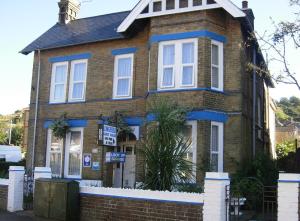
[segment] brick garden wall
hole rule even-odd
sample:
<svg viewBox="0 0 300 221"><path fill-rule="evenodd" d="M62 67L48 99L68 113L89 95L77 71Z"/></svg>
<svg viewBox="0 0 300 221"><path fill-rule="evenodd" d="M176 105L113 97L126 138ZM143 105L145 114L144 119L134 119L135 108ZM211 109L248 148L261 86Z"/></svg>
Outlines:
<svg viewBox="0 0 300 221"><path fill-rule="evenodd" d="M203 221L203 212L204 194L194 193L182 193L174 192L152 191L144 190L122 189L109 188L87 187L80 187L80 203L81 221L116 221L120 220L125 221L133 221L162 220L183 221L188 220Z"/></svg>
<svg viewBox="0 0 300 221"><path fill-rule="evenodd" d="M7 209L7 205L8 191L8 186L6 185L0 185L0 210L5 210Z"/></svg>
<svg viewBox="0 0 300 221"><path fill-rule="evenodd" d="M198 204L169 202L155 201L138 199L118 198L113 197L103 196L90 195L82 194L80 198L81 210L81 221L122 221L131 221L162 220L183 221L187 220L192 221L203 221L202 215L203 205Z"/></svg>

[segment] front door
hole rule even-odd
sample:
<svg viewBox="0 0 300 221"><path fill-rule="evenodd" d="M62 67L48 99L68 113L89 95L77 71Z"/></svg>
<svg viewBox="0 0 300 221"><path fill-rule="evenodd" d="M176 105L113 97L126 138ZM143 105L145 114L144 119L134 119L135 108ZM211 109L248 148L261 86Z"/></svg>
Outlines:
<svg viewBox="0 0 300 221"><path fill-rule="evenodd" d="M126 154L126 159L124 164L120 163L115 163L113 167L113 187L118 188L134 188L135 186L135 167L136 163L135 146L134 144L124 144L120 143L120 147L116 148L115 151L125 152Z"/></svg>

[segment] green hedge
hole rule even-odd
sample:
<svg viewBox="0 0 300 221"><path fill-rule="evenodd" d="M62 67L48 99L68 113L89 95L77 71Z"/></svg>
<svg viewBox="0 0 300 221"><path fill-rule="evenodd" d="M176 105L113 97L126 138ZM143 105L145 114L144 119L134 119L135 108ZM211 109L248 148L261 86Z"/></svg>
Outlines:
<svg viewBox="0 0 300 221"><path fill-rule="evenodd" d="M9 172L9 167L12 166L24 166L25 168L26 162L27 161L23 160L17 163L15 162L10 162L0 161L0 178L8 178Z"/></svg>

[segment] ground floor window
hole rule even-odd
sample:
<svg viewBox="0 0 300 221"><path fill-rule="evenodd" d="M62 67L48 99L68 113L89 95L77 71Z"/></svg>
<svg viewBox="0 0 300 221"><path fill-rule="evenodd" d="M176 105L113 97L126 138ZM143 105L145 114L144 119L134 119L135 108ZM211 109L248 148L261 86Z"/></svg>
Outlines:
<svg viewBox="0 0 300 221"><path fill-rule="evenodd" d="M215 122L211 122L211 136L210 155L210 167L212 172L223 172L223 139L224 141L223 134L223 123Z"/></svg>
<svg viewBox="0 0 300 221"><path fill-rule="evenodd" d="M197 152L197 121L188 121L184 127L183 131L183 135L190 145L188 150L187 157L186 155L187 160L193 163L194 166L193 171L195 176L196 174L196 170Z"/></svg>
<svg viewBox="0 0 300 221"><path fill-rule="evenodd" d="M48 141L47 156L46 165L51 168L53 176L58 177L62 177L62 174L66 178L81 178L82 168L82 158L83 136L83 128L71 128L69 132L67 133L65 141L65 147L63 144L63 140L57 138L53 135L51 130L49 128L48 135ZM64 169L64 171L61 170Z"/></svg>

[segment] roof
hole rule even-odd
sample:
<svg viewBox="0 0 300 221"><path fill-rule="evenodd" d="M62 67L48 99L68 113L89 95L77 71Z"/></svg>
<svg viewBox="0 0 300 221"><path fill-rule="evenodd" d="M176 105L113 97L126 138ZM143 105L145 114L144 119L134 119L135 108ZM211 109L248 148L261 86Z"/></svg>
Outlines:
<svg viewBox="0 0 300 221"><path fill-rule="evenodd" d="M126 37L120 33L116 31L118 27L126 17L131 12L127 11L116 13L86 18L74 20L67 24L56 24L46 32L21 51L21 53L26 55L38 49L42 50L62 47L95 42L116 39L121 39Z"/></svg>

